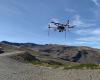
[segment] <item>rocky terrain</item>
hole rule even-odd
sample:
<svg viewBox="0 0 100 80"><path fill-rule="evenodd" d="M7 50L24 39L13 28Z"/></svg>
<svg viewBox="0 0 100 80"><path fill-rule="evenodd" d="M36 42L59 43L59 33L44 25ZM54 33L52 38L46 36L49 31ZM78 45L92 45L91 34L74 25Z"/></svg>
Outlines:
<svg viewBox="0 0 100 80"><path fill-rule="evenodd" d="M13 43L5 41L2 41L0 44L0 45L5 51L6 52L18 50L25 51L37 58L39 60L54 60L58 62L64 63L69 62L79 63L86 64L99 64L100 62L100 50L98 49L88 47L82 46L72 46L60 45L54 44L56 45L52 44L40 45L32 43Z"/></svg>
<svg viewBox="0 0 100 80"><path fill-rule="evenodd" d="M15 60L11 58L9 58L9 56L18 54L22 54L25 52L16 51L11 53L6 53L0 54L0 80L100 80L100 70L96 69L98 70L78 70L74 69L70 70L54 69L45 67L33 66L33 65L29 63L25 63L18 61Z"/></svg>
<svg viewBox="0 0 100 80"><path fill-rule="evenodd" d="M100 80L100 67L99 62L100 64L100 50L98 49L91 48L83 46L79 47L74 46L56 45L47 45L49 44L43 45L39 45L31 43L13 43L5 41L1 42L0 43L1 51L4 51L0 53L0 80ZM72 66L79 64L86 64L84 67L84 65L76 66ZM68 69L68 66L72 68ZM99 67L99 68L95 69L95 67ZM97 66L96 66L97 64L99 65ZM72 65L67 65L70 64ZM88 68L85 67L87 66ZM66 69L63 68L65 67ZM59 66L61 67L58 67Z"/></svg>

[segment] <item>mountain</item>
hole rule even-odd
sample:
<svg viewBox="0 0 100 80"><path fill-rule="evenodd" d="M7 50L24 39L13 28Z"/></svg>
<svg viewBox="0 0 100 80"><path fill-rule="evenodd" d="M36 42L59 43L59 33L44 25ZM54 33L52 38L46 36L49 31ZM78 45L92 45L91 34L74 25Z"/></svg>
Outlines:
<svg viewBox="0 0 100 80"><path fill-rule="evenodd" d="M30 43L14 43L6 41L1 41L1 44L5 44L18 46L24 45L29 46L27 45L34 46L38 44Z"/></svg>
<svg viewBox="0 0 100 80"><path fill-rule="evenodd" d="M5 52L16 51L16 50L25 51L31 54L37 59L41 61L41 60L44 61L53 61L61 63L73 62L74 63L81 63L88 64L86 63L93 64L100 64L100 49L97 49L84 46L71 46L65 45L49 44L42 45L31 43L14 43L5 41L1 41L3 42L0 42L0 46L4 49Z"/></svg>

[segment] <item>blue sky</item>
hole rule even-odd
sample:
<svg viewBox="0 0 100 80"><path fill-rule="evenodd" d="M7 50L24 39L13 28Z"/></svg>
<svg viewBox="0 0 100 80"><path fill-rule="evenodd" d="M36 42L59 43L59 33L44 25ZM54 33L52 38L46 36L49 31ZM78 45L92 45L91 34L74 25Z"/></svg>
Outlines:
<svg viewBox="0 0 100 80"><path fill-rule="evenodd" d="M85 46L89 46L93 47L100 48L100 8L100 1L98 0L0 0L0 41L4 40L14 42L30 42L42 44L63 44L70 45ZM48 26L49 22L53 21L57 22L66 23L66 22L69 18L70 19L72 24L76 25L77 26L68 33L67 31L67 40L65 40L64 35L64 33L62 33L51 31L50 34L49 38L48 36Z"/></svg>

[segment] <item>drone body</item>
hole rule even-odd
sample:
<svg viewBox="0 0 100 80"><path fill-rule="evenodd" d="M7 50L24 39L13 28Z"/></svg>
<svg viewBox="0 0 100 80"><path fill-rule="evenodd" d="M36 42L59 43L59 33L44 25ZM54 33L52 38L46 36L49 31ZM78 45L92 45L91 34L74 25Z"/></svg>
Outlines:
<svg viewBox="0 0 100 80"><path fill-rule="evenodd" d="M66 37L66 33L67 29L68 31L72 28L74 28L74 26L71 26L69 22L69 19L66 24L64 24L52 22L50 22L56 26L48 25L49 26L48 29L49 27L48 36L49 34L50 29L54 29L54 31L63 32L65 32L65 39Z"/></svg>

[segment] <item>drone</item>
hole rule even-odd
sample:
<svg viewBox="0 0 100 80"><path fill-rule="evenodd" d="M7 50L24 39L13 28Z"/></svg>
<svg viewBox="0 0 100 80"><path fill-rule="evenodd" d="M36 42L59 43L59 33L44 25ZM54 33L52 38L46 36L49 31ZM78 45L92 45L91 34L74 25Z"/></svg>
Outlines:
<svg viewBox="0 0 100 80"><path fill-rule="evenodd" d="M71 26L70 23L70 21L68 19L66 24L65 24L53 22L51 22L48 26L49 31L48 32L48 37L50 34L50 30L53 29L55 30L53 31L64 32L65 32L65 40L66 38L66 32L68 31L69 32L71 28L74 28L75 26L76 25ZM50 25L53 24L55 26Z"/></svg>

